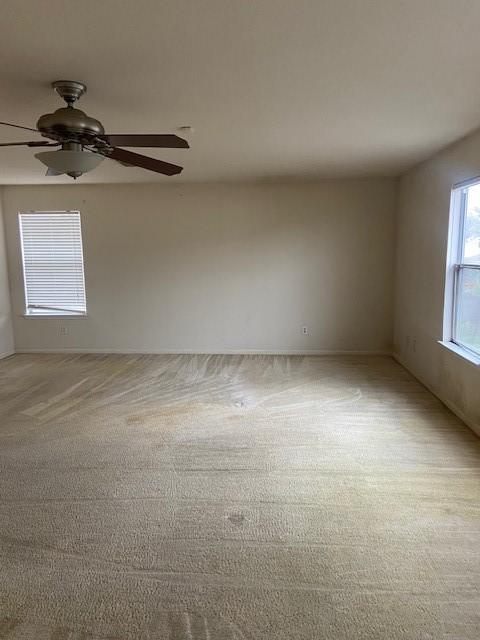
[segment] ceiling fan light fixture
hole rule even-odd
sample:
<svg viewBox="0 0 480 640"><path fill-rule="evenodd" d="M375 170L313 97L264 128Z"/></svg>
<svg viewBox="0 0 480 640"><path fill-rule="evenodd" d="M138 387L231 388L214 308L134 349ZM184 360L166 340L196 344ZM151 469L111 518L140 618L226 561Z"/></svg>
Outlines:
<svg viewBox="0 0 480 640"><path fill-rule="evenodd" d="M104 159L103 155L93 152L87 151L67 150L63 150L40 152L34 156L49 168L59 173L70 175L75 178L96 168Z"/></svg>
<svg viewBox="0 0 480 640"><path fill-rule="evenodd" d="M189 144L187 140L174 134L106 134L102 123L73 106L86 91L86 85L76 81L61 80L52 83L53 88L65 101L67 106L41 116L35 129L0 121L0 125L10 126L35 132L41 135L50 141L37 140L21 142L0 143L0 147L16 146L39 147L55 147L62 146L60 150L37 153L35 157L48 167L47 176L67 174L74 179L96 168L105 157L129 167L136 167L148 170L161 175L170 176L179 174L182 170L181 166L127 150L121 147L143 147L189 149ZM183 128L192 133L193 128Z"/></svg>

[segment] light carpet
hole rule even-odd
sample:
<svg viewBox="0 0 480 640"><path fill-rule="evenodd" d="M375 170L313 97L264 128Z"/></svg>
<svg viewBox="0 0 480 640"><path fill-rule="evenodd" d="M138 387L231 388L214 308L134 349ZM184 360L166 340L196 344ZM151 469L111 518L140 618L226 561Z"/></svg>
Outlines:
<svg viewBox="0 0 480 640"><path fill-rule="evenodd" d="M377 357L17 355L0 362L0 638L39 640L445 640L477 640L480 636L480 440L391 358Z"/></svg>

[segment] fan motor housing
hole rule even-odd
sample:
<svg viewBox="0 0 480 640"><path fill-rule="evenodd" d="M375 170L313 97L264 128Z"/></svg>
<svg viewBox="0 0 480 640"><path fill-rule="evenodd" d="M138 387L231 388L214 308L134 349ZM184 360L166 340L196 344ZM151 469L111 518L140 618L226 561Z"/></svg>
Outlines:
<svg viewBox="0 0 480 640"><path fill-rule="evenodd" d="M103 125L97 120L89 116L84 112L70 106L57 109L55 112L42 115L37 122L37 128L43 134L49 136L54 136L62 139L66 138L88 142L90 139L105 133Z"/></svg>

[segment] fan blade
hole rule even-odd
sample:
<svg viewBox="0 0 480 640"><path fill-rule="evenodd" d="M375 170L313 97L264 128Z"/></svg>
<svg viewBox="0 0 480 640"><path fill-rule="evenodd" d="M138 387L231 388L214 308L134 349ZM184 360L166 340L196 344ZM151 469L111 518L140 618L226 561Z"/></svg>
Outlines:
<svg viewBox="0 0 480 640"><path fill-rule="evenodd" d="M189 148L188 141L174 134L147 134L143 135L139 134L106 134L97 136L112 146L129 147L142 147L175 148Z"/></svg>
<svg viewBox="0 0 480 640"><path fill-rule="evenodd" d="M0 147L13 146L26 146L30 147L53 146L57 146L61 143L53 143L45 141L29 141L27 142L22 142L4 143L0 143Z"/></svg>
<svg viewBox="0 0 480 640"><path fill-rule="evenodd" d="M3 125L17 128L26 130L31 131L37 132L38 130L34 128L25 127L23 126L5 122L0 122L0 125Z"/></svg>
<svg viewBox="0 0 480 640"><path fill-rule="evenodd" d="M180 173L183 169L183 167L135 153L119 148L114 148L112 152L102 154L109 158L133 166L139 167L170 176Z"/></svg>
<svg viewBox="0 0 480 640"><path fill-rule="evenodd" d="M47 176L55 176L64 175L64 173L60 172L57 171L51 168L48 168L45 174Z"/></svg>

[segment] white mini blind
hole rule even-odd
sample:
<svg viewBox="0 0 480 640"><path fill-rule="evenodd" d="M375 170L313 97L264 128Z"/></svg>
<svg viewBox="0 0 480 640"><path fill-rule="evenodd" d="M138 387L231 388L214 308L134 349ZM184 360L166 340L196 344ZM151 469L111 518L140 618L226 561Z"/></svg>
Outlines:
<svg viewBox="0 0 480 640"><path fill-rule="evenodd" d="M53 315L70 314L77 315L86 313L86 305L80 212L36 212L19 214L19 218L25 289L26 313L30 315Z"/></svg>

